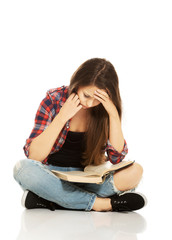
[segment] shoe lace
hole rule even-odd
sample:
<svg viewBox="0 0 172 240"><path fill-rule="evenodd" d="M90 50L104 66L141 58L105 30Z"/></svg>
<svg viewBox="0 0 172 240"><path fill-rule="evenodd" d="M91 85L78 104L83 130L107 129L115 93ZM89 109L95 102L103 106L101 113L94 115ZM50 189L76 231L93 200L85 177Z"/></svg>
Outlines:
<svg viewBox="0 0 172 240"><path fill-rule="evenodd" d="M118 195L115 195L115 199L112 200L112 206L114 211L131 211L131 210L127 205L127 201L123 200L120 200Z"/></svg>

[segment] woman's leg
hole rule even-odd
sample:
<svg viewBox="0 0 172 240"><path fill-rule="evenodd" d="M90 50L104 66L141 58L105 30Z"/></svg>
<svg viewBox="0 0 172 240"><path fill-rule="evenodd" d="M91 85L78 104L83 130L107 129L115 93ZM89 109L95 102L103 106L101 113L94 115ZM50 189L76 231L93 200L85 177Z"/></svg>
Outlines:
<svg viewBox="0 0 172 240"><path fill-rule="evenodd" d="M137 163L133 163L132 165L120 170L115 172L114 175L114 184L118 190L122 191L126 191L134 188L138 185L142 177L143 171L143 170L142 166Z"/></svg>
<svg viewBox="0 0 172 240"><path fill-rule="evenodd" d="M85 190L89 192L95 193L97 196L92 209L96 211L111 211L112 209L111 201L110 196L114 196L112 195L123 193L117 189L114 184L114 178L113 180L114 172L114 171L108 174L104 180L104 182L100 184L90 183L75 183L76 185Z"/></svg>
<svg viewBox="0 0 172 240"><path fill-rule="evenodd" d="M14 177L16 181L20 184L23 190L29 190L41 197L52 202L54 202L61 206L65 208L74 209L79 209L89 211L91 210L94 204L96 198L96 194L86 191L72 183L61 180L54 175L48 168L49 167L42 164L43 163L33 160L29 159L25 159L20 161L15 165L14 170Z"/></svg>
<svg viewBox="0 0 172 240"><path fill-rule="evenodd" d="M130 166L121 170L112 172L107 176L103 184L80 184L79 182L78 186L90 192L96 193L97 197L92 208L97 211L107 211L111 210L111 201L110 196L113 196L114 194L118 194L118 195L124 192L129 190L134 191L136 186L138 185L141 179L143 171L142 167L139 164L135 163Z"/></svg>

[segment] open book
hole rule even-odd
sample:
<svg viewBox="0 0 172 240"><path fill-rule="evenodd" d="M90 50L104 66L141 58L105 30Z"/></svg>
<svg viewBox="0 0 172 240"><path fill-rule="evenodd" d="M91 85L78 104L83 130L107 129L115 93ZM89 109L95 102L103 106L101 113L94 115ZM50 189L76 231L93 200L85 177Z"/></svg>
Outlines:
<svg viewBox="0 0 172 240"><path fill-rule="evenodd" d="M106 162L102 164L97 166L91 165L86 166L84 169L84 171L61 171L51 170L57 177L63 180L69 181L71 182L75 182L94 183L101 183L105 180L104 179L109 172L121 169L130 165L134 163L136 161L127 160L129 161L123 161L117 164L114 164L114 165L109 162Z"/></svg>

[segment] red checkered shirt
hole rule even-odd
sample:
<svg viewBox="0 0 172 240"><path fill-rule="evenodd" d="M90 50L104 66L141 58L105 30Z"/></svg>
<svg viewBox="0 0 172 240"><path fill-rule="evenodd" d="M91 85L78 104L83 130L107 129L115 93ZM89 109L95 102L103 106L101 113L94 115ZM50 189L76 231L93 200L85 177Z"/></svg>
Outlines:
<svg viewBox="0 0 172 240"><path fill-rule="evenodd" d="M41 102L37 111L35 118L35 123L30 135L28 139L26 139L26 142L23 148L26 156L29 157L29 148L31 143L33 139L43 132L50 124L53 120L55 116L59 113L60 109L63 105L69 96L68 91L68 86L64 86L58 88L54 88L47 91L46 96ZM127 144L125 140L124 141L124 146L122 151L118 152L111 144L109 140L108 139L105 149L104 149L107 154L107 162L108 160L113 164L114 164L118 163L123 160L125 156L128 152ZM60 150L62 147L64 143L67 136L67 134L70 129L70 123L71 119L69 119L66 123L62 129L53 146L51 150L50 154L54 153ZM48 156L42 162L43 164L47 164Z"/></svg>

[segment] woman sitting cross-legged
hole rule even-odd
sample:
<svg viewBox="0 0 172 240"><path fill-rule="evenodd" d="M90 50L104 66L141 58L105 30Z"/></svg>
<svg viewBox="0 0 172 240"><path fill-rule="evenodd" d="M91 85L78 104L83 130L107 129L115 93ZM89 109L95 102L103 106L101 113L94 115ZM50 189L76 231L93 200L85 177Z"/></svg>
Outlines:
<svg viewBox="0 0 172 240"><path fill-rule="evenodd" d="M46 97L41 101L35 117L35 123L30 135L24 146L24 152L28 158L18 161L14 167L14 178L20 185L24 191L22 199L22 205L29 209L36 208L47 208L52 210L59 209L67 209L91 211L134 211L143 208L146 204L146 197L142 194L135 192L135 189L138 185L142 177L143 169L137 162L123 169L109 173L102 184L84 183L74 183L65 181L60 179L51 172L51 170L74 171L81 170L88 165L97 165L101 164L105 161L110 161L113 165L121 162L125 157L128 151L127 144L121 128L122 111L118 77L114 67L109 61L99 58L93 58L83 63L74 73L70 81L70 85L58 87L47 91ZM105 151L107 155L105 158Z"/></svg>

